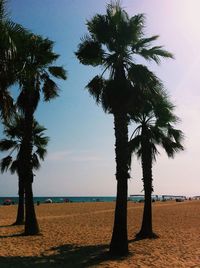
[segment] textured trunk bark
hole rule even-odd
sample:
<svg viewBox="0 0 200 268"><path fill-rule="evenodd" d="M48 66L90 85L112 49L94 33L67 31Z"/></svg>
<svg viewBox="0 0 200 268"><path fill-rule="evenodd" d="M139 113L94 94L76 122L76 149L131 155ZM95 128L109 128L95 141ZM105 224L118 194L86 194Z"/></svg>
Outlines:
<svg viewBox="0 0 200 268"><path fill-rule="evenodd" d="M36 216L33 199L32 184L33 183L27 182L25 188L25 225L25 235L34 235L39 233L40 232L39 227Z"/></svg>
<svg viewBox="0 0 200 268"><path fill-rule="evenodd" d="M116 170L117 190L117 194L116 203L114 224L112 237L110 247L110 253L114 255L122 256L128 254L128 246L127 223L127 181L129 177L128 160L128 119L126 114L119 114L115 113L114 116L114 121L116 144L115 143L116 161Z"/></svg>
<svg viewBox="0 0 200 268"><path fill-rule="evenodd" d="M19 196L18 207L17 215L15 223L12 225L20 225L24 224L24 185L22 180L23 179L19 177L18 188L19 186L19 193L18 191Z"/></svg>
<svg viewBox="0 0 200 268"><path fill-rule="evenodd" d="M153 238L154 236L152 226L152 207L151 194L151 190L152 186L150 182L150 181L145 182L145 178L144 180L144 184L145 198L144 207L142 224L141 229L137 236L139 238Z"/></svg>
<svg viewBox="0 0 200 268"><path fill-rule="evenodd" d="M143 131L142 136L146 138L144 138L142 142L142 167L143 175L144 193L145 197L144 204L143 217L142 224L140 232L135 236L140 239L147 238L154 238L155 236L153 232L152 225L152 201L151 197L152 191L152 159L151 146L146 136L149 134L145 133L145 129L143 129Z"/></svg>
<svg viewBox="0 0 200 268"><path fill-rule="evenodd" d="M35 211L33 199L32 185L33 181L32 160L32 132L33 120L34 108L32 107L31 96L29 96L26 107L25 112L25 130L24 141L23 160L22 158L23 164L23 168L24 172L23 173L25 192L25 235L34 235L39 233L39 227L36 216Z"/></svg>

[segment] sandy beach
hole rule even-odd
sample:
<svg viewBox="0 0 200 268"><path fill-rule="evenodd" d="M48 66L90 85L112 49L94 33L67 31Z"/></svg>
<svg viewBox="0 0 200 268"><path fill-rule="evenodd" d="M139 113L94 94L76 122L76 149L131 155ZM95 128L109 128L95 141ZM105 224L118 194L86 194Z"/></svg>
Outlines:
<svg viewBox="0 0 200 268"><path fill-rule="evenodd" d="M142 214L143 204L129 202L128 207L128 220L129 244L130 254L127 258L115 259L110 258L107 253L112 231L114 208L114 203L104 203L100 202L94 203L74 203L52 204L43 204L36 206L36 210L41 230L41 235L25 237L20 235L23 230L23 226L9 226L15 221L16 205L8 206L0 206L0 267L73 267L143 267L156 267L160 268L169 267L175 268L184 267L191 267L195 268L200 267L200 201L188 201L177 203L174 201L160 202L153 203L153 222L154 230L160 237L154 240L148 240L134 241L134 236L139 230Z"/></svg>

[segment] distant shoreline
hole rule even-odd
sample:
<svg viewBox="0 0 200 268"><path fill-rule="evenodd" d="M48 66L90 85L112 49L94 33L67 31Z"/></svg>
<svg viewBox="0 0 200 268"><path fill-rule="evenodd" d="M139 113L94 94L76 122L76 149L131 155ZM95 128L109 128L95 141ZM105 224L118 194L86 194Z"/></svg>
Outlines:
<svg viewBox="0 0 200 268"><path fill-rule="evenodd" d="M117 197L113 196L35 196L34 199L34 203L39 205L41 203L73 203L92 202L115 202ZM198 196L187 198L184 196L176 195L178 196L172 195L152 195L152 202L159 201L175 200L179 202L183 201L187 199L192 200L190 199L200 199L200 197L198 198ZM17 204L18 202L18 197L16 196L7 196L3 197L0 197L0 205L6 205ZM144 200L144 195L130 195L127 200L127 201L138 202L143 202Z"/></svg>

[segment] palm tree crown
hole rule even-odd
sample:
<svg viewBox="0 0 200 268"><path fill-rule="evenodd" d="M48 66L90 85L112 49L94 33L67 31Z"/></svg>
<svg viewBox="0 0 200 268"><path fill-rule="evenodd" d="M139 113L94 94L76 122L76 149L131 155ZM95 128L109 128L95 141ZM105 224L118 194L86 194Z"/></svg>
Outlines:
<svg viewBox="0 0 200 268"><path fill-rule="evenodd" d="M133 105L141 89L155 91L155 87L159 84L156 76L145 66L140 64L136 64L137 54L148 60L152 60L159 64L160 60L160 57L171 58L174 56L162 48L162 46L151 46L151 43L158 39L157 35L147 38L144 37L145 18L143 14L136 15L131 17L120 7L119 3L112 3L107 6L106 14L102 15L98 14L89 21L87 23L89 34L84 37L78 48L76 55L82 64L96 66L101 66L103 70L102 74L94 77L87 86L91 95L94 97L97 103L101 103L104 109L109 112L112 112L117 109L127 109L127 105ZM108 73L107 80L103 79L103 74Z"/></svg>
<svg viewBox="0 0 200 268"><path fill-rule="evenodd" d="M132 115L132 119L137 125L130 139L129 144L130 153L135 152L138 157L141 157L142 153L142 145L144 141L147 143L151 153L151 159L156 161L156 156L159 152L156 146L158 145L164 148L165 151L169 157L174 157L175 153L183 149L182 143L183 139L183 134L181 130L175 129L174 124L179 120L173 113L174 107L169 100L166 95L157 96L159 99L155 106L150 105L150 103L146 102L142 109L136 113Z"/></svg>
<svg viewBox="0 0 200 268"><path fill-rule="evenodd" d="M21 152L21 147L23 142L24 128L25 126L24 121L24 117L16 115L12 121L5 126L4 134L6 135L7 139L0 140L0 151L10 151L8 156L3 158L0 163L1 172L7 171L9 169L13 175L14 172L18 173L19 167L19 156ZM33 151L31 160L33 169L36 170L40 168L40 160L44 160L44 158L47 152L46 148L50 137L44 136L44 131L47 129L37 123L34 119L33 128Z"/></svg>
<svg viewBox="0 0 200 268"><path fill-rule="evenodd" d="M12 105L12 99L10 95L9 88L12 84L16 82L17 78L17 67L16 56L18 52L18 49L22 42L22 36L26 35L28 31L18 24L13 22L9 17L7 11L6 4L6 0L0 0L0 48L1 46L0 53L0 114L3 119L6 120L10 114Z"/></svg>
<svg viewBox="0 0 200 268"><path fill-rule="evenodd" d="M59 55L53 52L53 42L47 38L45 39L37 35L29 34L24 37L24 41L19 54L19 69L21 70L18 76L18 80L21 88L21 92L18 98L17 104L22 110L26 109L26 105L31 105L34 113L40 99L41 92L43 93L45 101L49 101L53 98L58 96L59 89L57 85L52 78L64 79L68 78L66 72L63 67L59 66L54 66L53 63L58 59Z"/></svg>

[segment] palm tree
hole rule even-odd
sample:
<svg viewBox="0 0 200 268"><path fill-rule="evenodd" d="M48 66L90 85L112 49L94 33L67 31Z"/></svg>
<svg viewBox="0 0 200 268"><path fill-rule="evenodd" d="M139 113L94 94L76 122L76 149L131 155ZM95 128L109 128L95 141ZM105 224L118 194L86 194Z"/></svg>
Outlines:
<svg viewBox="0 0 200 268"><path fill-rule="evenodd" d="M28 32L22 26L12 21L11 20L8 15L6 6L7 0L0 0L0 47L1 45L0 54L0 115L2 119L6 120L10 114L12 110L13 105L13 101L10 95L9 87L16 82L17 76L17 72L20 70L17 70L17 64L15 60L18 48L21 45L20 38Z"/></svg>
<svg viewBox="0 0 200 268"><path fill-rule="evenodd" d="M16 220L14 225L20 225L24 223L24 183L23 179L21 175L21 169L24 167L20 167L20 160L21 156L20 155L22 152L21 148L23 143L24 125L24 118L16 114L13 120L9 123L5 125L4 134L6 135L7 139L0 140L0 151L10 151L8 156L3 158L0 163L0 168L2 173L10 169L11 174L17 173L18 177L18 192L19 196L18 209ZM36 120L34 120L33 125L33 144L32 157L31 162L32 160L32 166L33 170L37 170L40 168L40 164L39 160L43 160L47 152L46 148L49 140L49 138L42 133L46 130L42 125L41 127Z"/></svg>
<svg viewBox="0 0 200 268"><path fill-rule="evenodd" d="M162 146L169 157L174 157L175 153L179 151L184 149L181 143L183 139L183 135L182 131L175 129L173 125L178 121L177 117L173 115L173 105L169 101L166 96L160 98L159 106L158 104L154 107L147 102L140 111L132 116L133 121L138 124L135 129L129 142L130 158L132 153L136 154L138 158L141 158L141 162L143 175L144 194L145 198L143 216L142 224L140 232L135 236L139 239L148 238L154 238L158 236L153 232L152 223L152 202L151 195L153 190L152 183L153 177L152 173L152 169L153 161L156 161L156 156L158 153L157 146ZM131 157L130 159L130 165L131 163Z"/></svg>
<svg viewBox="0 0 200 268"><path fill-rule="evenodd" d="M23 63L21 67L21 71L19 75L20 89L21 91L17 101L17 105L24 115L25 124L23 144L21 148L20 161L22 163L23 169L21 170L24 181L25 193L25 235L33 235L39 233L39 228L34 208L32 187L33 179L32 163L31 161L32 157L33 139L33 129L34 115L42 93L43 93L45 101L49 101L58 96L59 89L56 83L52 80L52 76L59 79L66 79L66 73L63 67L55 66L52 65L59 56L53 52L53 42L48 39L45 39L40 36L30 34L28 39L26 36L18 54L19 59L19 63Z"/></svg>
<svg viewBox="0 0 200 268"><path fill-rule="evenodd" d="M160 57L172 58L172 54L166 51L160 46L151 47L151 42L156 40L159 36L153 36L149 38L144 38L144 15L141 14L131 17L121 8L118 2L107 5L106 15L97 14L89 21L87 21L87 26L89 33L84 37L79 45L76 55L79 60L82 64L94 66L100 66L104 69L101 74L94 77L87 86L89 92L95 99L98 104L101 104L105 112L112 113L114 117L114 125L116 144L115 142L116 164L117 196L116 201L115 217L112 237L110 247L110 253L116 255L126 255L128 251L127 224L127 179L129 178L128 155L128 126L129 120L128 111L133 109L142 98L142 92L147 91L155 92L154 85L159 83L157 77L144 66L140 64L136 64L136 55L139 55L148 60L152 60L159 64Z"/></svg>

